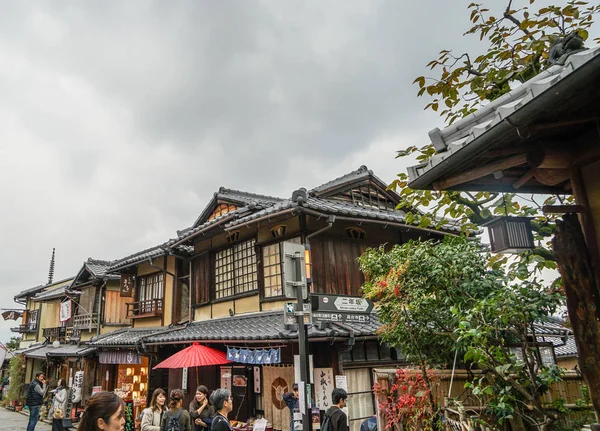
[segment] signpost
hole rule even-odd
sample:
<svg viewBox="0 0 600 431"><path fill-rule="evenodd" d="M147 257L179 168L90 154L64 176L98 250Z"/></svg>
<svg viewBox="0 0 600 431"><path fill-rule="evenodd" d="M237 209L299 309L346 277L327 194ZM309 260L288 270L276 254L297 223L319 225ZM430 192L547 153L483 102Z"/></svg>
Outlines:
<svg viewBox="0 0 600 431"><path fill-rule="evenodd" d="M371 300L360 297L356 297L324 294L311 294L311 302L313 313L313 322L320 322L362 323L368 323L371 319L370 313L372 312L374 305Z"/></svg>
<svg viewBox="0 0 600 431"><path fill-rule="evenodd" d="M303 385L309 381L308 358L308 337L306 326L305 316L310 319L310 308L305 311L305 307L310 305L303 302L308 296L308 292L305 263L305 245L288 242L283 242L282 246L283 256L283 265L282 282L284 293L287 298L296 298L296 304L289 302L284 305L284 315L292 311L292 305L295 305L293 313L297 319L300 363L300 379L299 386ZM302 412L302 427L303 431L309 431L311 422L307 413L306 403L310 398L310 391L308 395L300 404L300 412Z"/></svg>

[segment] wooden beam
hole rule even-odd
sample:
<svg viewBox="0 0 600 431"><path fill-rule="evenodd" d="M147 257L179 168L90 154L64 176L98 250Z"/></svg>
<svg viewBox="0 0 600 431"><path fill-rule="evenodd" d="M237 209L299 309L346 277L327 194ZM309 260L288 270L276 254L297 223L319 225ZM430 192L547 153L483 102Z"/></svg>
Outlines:
<svg viewBox="0 0 600 431"><path fill-rule="evenodd" d="M522 176L516 181L513 183L513 187L516 191L517 190L522 186L528 182L534 176L536 169L537 168L532 168Z"/></svg>
<svg viewBox="0 0 600 431"><path fill-rule="evenodd" d="M525 153L521 153L496 162L490 163L481 167L466 171L457 175L452 176L433 183L434 190L444 190L456 185L462 184L488 175L499 170L504 170L525 164L528 160L528 155Z"/></svg>
<svg viewBox="0 0 600 431"><path fill-rule="evenodd" d="M584 209L583 205L544 205L542 208L543 213L550 214L555 214L576 213L583 213Z"/></svg>

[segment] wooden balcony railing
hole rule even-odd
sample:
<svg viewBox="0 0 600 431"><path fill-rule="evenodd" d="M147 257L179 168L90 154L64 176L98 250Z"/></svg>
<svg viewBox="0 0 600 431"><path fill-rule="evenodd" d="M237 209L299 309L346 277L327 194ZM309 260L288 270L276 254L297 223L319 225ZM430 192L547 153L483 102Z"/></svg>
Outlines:
<svg viewBox="0 0 600 431"><path fill-rule="evenodd" d="M141 301L130 303L126 303L127 309L127 318L137 318L148 317L161 316L163 311L162 308L162 299L153 299Z"/></svg>
<svg viewBox="0 0 600 431"><path fill-rule="evenodd" d="M73 329L86 330L90 331L97 328L98 324L97 314L81 314L73 317Z"/></svg>
<svg viewBox="0 0 600 431"><path fill-rule="evenodd" d="M31 333L36 331L37 329L37 323L32 323L34 324L23 324L16 327L10 328L11 332L22 333L20 334L27 333Z"/></svg>
<svg viewBox="0 0 600 431"><path fill-rule="evenodd" d="M44 328L43 331L43 337L48 338L64 338L66 335L67 328L65 327L53 327L51 328Z"/></svg>

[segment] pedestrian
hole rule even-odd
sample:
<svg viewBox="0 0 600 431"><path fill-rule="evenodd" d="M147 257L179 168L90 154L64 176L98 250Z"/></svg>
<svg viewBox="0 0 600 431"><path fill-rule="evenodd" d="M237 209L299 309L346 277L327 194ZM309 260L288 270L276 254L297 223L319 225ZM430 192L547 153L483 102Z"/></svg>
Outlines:
<svg viewBox="0 0 600 431"><path fill-rule="evenodd" d="M30 413L28 422L27 431L34 431L34 430L39 419L40 409L47 391L47 384L45 378L45 374L42 372L37 372L34 379L29 385L25 404L29 409Z"/></svg>
<svg viewBox="0 0 600 431"><path fill-rule="evenodd" d="M333 404L326 412L324 417L322 430L326 431L330 430L333 431L349 431L347 414L342 410L346 405L348 394L344 389L336 388L332 391L332 400ZM329 426L325 425L329 421Z"/></svg>
<svg viewBox="0 0 600 431"><path fill-rule="evenodd" d="M209 403L208 391L207 386L201 385L197 387L195 396L189 406L189 412L191 417L194 422L194 431L205 431L210 429L211 424L216 412L213 406Z"/></svg>
<svg viewBox="0 0 600 431"><path fill-rule="evenodd" d="M219 388L212 393L210 399L211 403L217 411L217 413L212 422L211 431L232 431L232 428L227 416L233 409L233 400L229 389Z"/></svg>
<svg viewBox="0 0 600 431"><path fill-rule="evenodd" d="M163 416L160 431L191 431L191 418L189 412L182 408L184 395L182 389L175 389L170 392L170 397L169 408Z"/></svg>
<svg viewBox="0 0 600 431"><path fill-rule="evenodd" d="M290 411L290 431L294 431L295 427L294 426L295 421L294 420L294 413L299 411L299 402L298 385L297 383L293 383L291 392L284 393L282 396L283 399Z"/></svg>
<svg viewBox="0 0 600 431"><path fill-rule="evenodd" d="M52 419L52 431L63 431L63 420L65 417L65 412L67 401L68 393L65 380L66 379L60 378L57 383L57 388L53 390L54 396L52 403L51 409L49 413L49 418Z"/></svg>
<svg viewBox="0 0 600 431"><path fill-rule="evenodd" d="M123 431L125 423L125 406L123 401L119 396L112 392L101 392L95 394L90 398L79 423L77 431Z"/></svg>
<svg viewBox="0 0 600 431"><path fill-rule="evenodd" d="M163 417L166 410L166 393L161 387L154 390L149 407L145 409L142 414L141 427L141 431L160 431Z"/></svg>

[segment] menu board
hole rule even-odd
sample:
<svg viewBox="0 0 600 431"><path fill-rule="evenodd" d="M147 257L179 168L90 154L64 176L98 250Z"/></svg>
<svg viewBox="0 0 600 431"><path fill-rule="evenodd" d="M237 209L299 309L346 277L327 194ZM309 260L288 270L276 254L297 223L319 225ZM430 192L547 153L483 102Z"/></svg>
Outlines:
<svg viewBox="0 0 600 431"><path fill-rule="evenodd" d="M133 408L133 400L124 400L125 408L125 415L124 413L125 420L124 431L135 431L135 426Z"/></svg>

